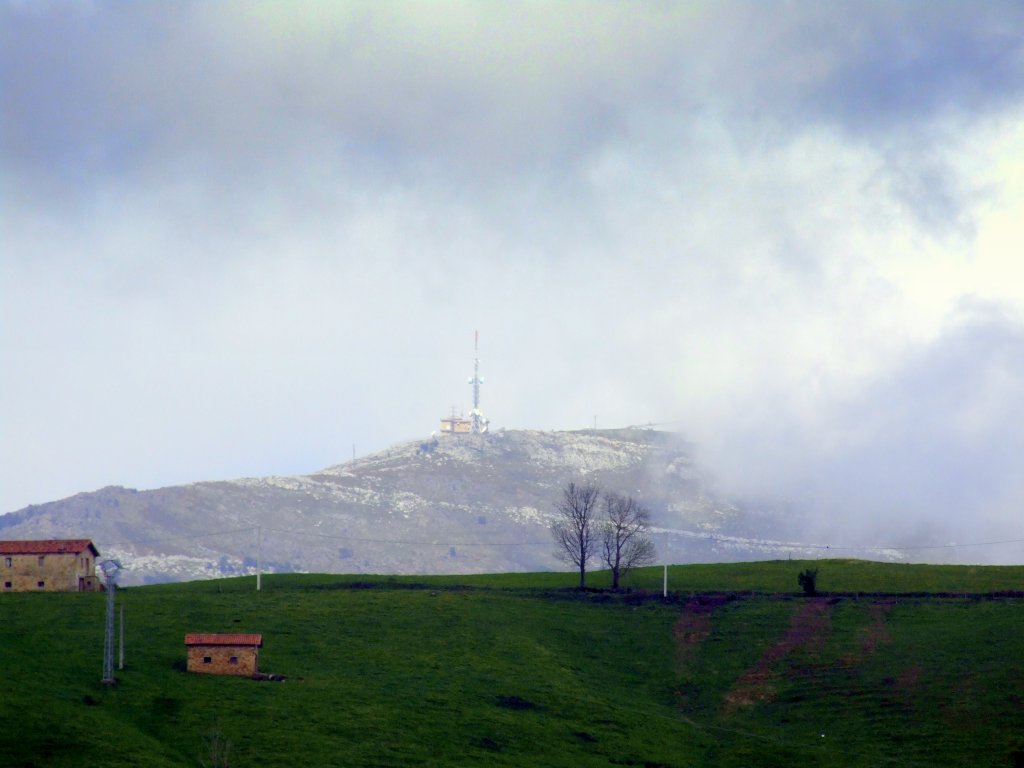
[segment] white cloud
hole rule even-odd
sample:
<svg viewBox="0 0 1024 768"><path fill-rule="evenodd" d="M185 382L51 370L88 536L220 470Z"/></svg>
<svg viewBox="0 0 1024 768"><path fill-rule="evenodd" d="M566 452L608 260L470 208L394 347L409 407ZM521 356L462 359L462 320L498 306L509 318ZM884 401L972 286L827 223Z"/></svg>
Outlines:
<svg viewBox="0 0 1024 768"><path fill-rule="evenodd" d="M2 151L7 169L0 346L11 376L3 397L5 510L114 482L143 487L213 477L308 471L429 431L451 406L468 408L472 331L481 330L485 408L497 426L557 428L676 421L736 491L842 498L870 520L884 518L885 495L858 490L857 479L882 473L868 447L914 478L946 468L906 435L981 446L964 461L992 490L976 515L1001 526L1021 488L988 448L1008 439L1018 371L1002 359L996 330L1015 339L1024 297L1016 255L1021 234L1024 164L1019 49L992 20L1013 21L1014 6L993 4L977 15L944 5L931 12L866 4L827 14L810 5L727 5L365 4L188 3L118 9L100 3L72 18L9 6L2 11L18 34L0 45L4 92L12 94ZM913 53L887 58L900 41ZM941 409L912 408L932 396ZM933 514L952 521L951 503Z"/></svg>

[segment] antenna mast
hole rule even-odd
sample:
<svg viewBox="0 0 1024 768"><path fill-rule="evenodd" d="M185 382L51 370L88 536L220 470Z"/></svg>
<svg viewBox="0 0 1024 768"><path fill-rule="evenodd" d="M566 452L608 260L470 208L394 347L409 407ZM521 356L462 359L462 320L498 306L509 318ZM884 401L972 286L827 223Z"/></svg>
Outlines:
<svg viewBox="0 0 1024 768"><path fill-rule="evenodd" d="M105 578L107 593L107 605L104 644L104 666L102 683L109 685L115 685L117 681L114 675L113 667L114 645L114 619L115 597L117 579L122 566L118 560L106 560L99 565Z"/></svg>
<svg viewBox="0 0 1024 768"><path fill-rule="evenodd" d="M483 415L480 409L480 386L484 380L479 375L478 338L478 331L474 331L474 376L468 380L473 388L473 408L470 413L471 421L471 429L473 434L482 434L487 432L488 428L488 421Z"/></svg>

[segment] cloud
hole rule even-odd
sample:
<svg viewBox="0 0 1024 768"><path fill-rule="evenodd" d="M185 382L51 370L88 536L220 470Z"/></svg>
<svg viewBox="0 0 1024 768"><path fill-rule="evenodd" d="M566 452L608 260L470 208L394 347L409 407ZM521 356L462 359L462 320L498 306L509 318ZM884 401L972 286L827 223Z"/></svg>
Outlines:
<svg viewBox="0 0 1024 768"><path fill-rule="evenodd" d="M704 441L724 485L753 503L788 504L806 514L797 533L805 542L830 543L835 547L884 546L927 547L1019 538L1019 505L1022 490L1016 459L1022 447L1024 323L1019 313L1009 315L1003 307L966 300L940 336L896 359L891 368L877 372L860 390L802 405L778 400L761 403L778 406L746 414L741 427L727 418L718 423L722 431ZM1007 551L928 551L930 557L1005 559Z"/></svg>
<svg viewBox="0 0 1024 768"><path fill-rule="evenodd" d="M910 520L929 521L931 502L972 496L929 489L928 472L956 478L915 436L951 446L962 437L939 413L975 420L972 452L956 451L965 482L989 489L970 508L983 525L1000 530L1019 491L996 456L1015 397L988 380L1016 382L1017 370L1000 356L1013 343L1024 298L1015 258L1024 206L1018 6L854 4L825 10L810 4L525 4L231 3L120 4L0 5L0 71L4 108L0 350L10 375L0 415L10 436L0 457L13 471L0 510L113 483L146 487L205 478L308 471L429 432L451 407L468 408L472 331L481 330L485 409L496 426L568 428L659 422L678 424L737 492L822 498L830 508L857 498L865 524L882 523L898 503ZM951 501L932 518L959 531Z"/></svg>

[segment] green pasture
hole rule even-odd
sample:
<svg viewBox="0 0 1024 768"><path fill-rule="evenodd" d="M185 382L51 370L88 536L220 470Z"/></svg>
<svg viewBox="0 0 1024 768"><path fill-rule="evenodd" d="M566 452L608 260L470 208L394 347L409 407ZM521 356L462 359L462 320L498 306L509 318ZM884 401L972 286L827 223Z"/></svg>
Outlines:
<svg viewBox="0 0 1024 768"><path fill-rule="evenodd" d="M1024 601L1008 594L1024 585L1024 568L901 565L831 560L669 567L669 600L661 599L662 568L642 569L629 577L629 593L576 592L573 573L438 577L268 575L259 594L252 578L130 588L117 593L126 610L126 665L115 687L102 686L104 594L0 594L0 659L6 691L0 699L0 766L211 766L211 743L229 743L229 766L767 766L785 764L820 766L1024 766ZM283 683L185 673L185 632L262 632L261 670L287 676ZM823 597L810 601L797 593L796 573L816 565ZM599 588L607 574L596 573L589 582Z"/></svg>
<svg viewBox="0 0 1024 768"><path fill-rule="evenodd" d="M818 589L825 593L884 593L889 594L940 593L956 595L1024 590L1024 566L988 566L911 564L844 559L821 559L817 560L781 560L756 562L668 565L668 591L675 594L694 592L731 592L795 593L800 591L796 576L802 569L818 569ZM278 583L291 588L329 589L355 585L370 588L414 588L424 586L435 588L469 587L512 591L520 589L530 592L572 589L578 582L578 574L561 572L428 576L331 575L321 574L274 574L262 576L263 590L273 590ZM655 566L632 570L623 581L623 588L661 593L665 582L664 567ZM232 590L251 591L255 590L255 577L152 586L156 589ZM604 569L587 573L587 586L606 590L611 584L610 573Z"/></svg>

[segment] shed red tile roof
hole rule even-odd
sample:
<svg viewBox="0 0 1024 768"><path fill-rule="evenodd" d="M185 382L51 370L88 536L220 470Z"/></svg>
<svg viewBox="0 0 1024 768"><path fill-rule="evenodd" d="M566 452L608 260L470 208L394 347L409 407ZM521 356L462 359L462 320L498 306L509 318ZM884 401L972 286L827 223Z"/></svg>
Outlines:
<svg viewBox="0 0 1024 768"><path fill-rule="evenodd" d="M51 539L49 540L16 540L0 541L0 555L17 555L24 554L35 555L58 554L79 554L87 549L91 550L92 554L98 557L99 552L90 539L77 539L65 540Z"/></svg>
<svg viewBox="0 0 1024 768"><path fill-rule="evenodd" d="M223 634L196 633L185 635L185 646L197 645L212 646L252 646L261 647L263 643L261 634Z"/></svg>

